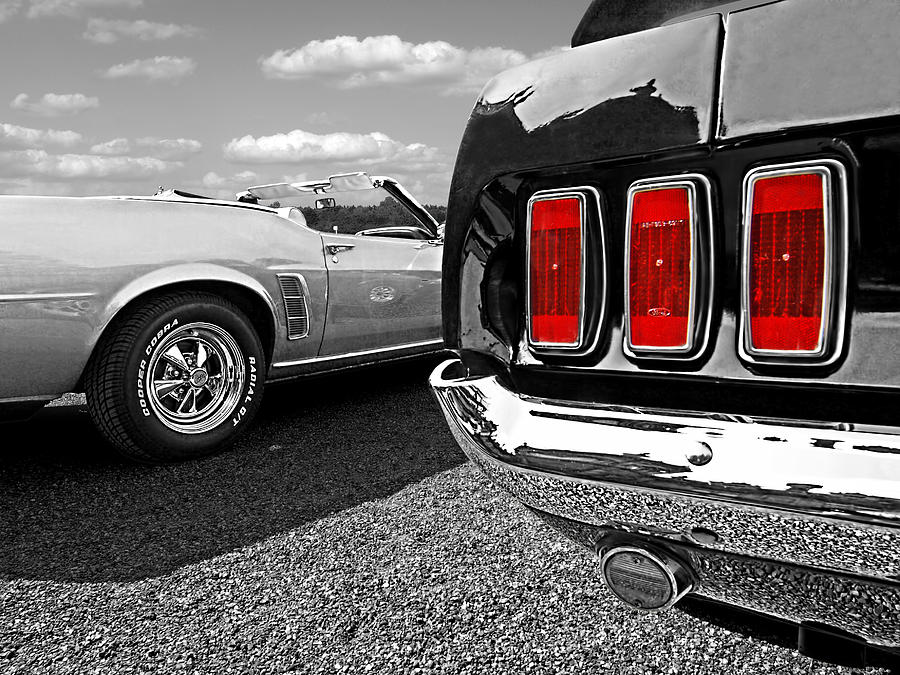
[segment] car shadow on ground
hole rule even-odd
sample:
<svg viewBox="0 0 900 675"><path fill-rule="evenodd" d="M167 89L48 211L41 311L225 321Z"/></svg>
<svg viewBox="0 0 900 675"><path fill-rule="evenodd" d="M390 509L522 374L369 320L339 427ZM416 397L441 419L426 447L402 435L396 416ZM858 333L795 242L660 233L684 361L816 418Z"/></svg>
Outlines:
<svg viewBox="0 0 900 675"><path fill-rule="evenodd" d="M185 565L220 555L358 504L393 494L407 485L465 462L425 382L437 359L428 359L315 378L267 388L265 403L254 426L231 451L202 460L162 466L133 465L121 459L98 437L83 406L49 407L27 422L0 426L0 578L69 581L131 581L167 574Z"/></svg>

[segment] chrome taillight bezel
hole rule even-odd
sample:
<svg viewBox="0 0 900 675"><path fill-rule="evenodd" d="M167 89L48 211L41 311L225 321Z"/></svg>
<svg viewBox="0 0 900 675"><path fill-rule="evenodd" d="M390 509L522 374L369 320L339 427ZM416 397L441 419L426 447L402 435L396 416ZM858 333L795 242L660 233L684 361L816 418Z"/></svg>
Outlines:
<svg viewBox="0 0 900 675"><path fill-rule="evenodd" d="M712 280L715 267L713 240L712 188L709 179L701 174L687 173L637 180L629 187L626 198L625 241L623 265L624 273L623 336L623 350L628 357L635 359L674 359L689 361L700 357L705 351L709 341L710 319L712 312ZM691 248L691 286L687 336L686 344L674 347L651 347L633 344L631 333L630 295L631 277L631 238L634 197L639 192L672 188L688 190Z"/></svg>
<svg viewBox="0 0 900 675"><path fill-rule="evenodd" d="M593 349L596 343L596 338L589 342L587 318L588 267L590 242L588 226L592 213L596 217L599 240L599 271L603 290L598 300L600 313L598 325L602 327L605 308L605 281L606 267L604 233L600 195L597 189L589 186L568 187L536 191L529 199L527 203L525 251L525 281L526 285L525 312L525 341L529 349L537 355L576 355L583 354ZM532 292L531 273L532 257L531 252L533 206L540 201L551 201L576 198L579 203L581 247L580 266L580 279L579 326L577 343L557 343L532 341Z"/></svg>
<svg viewBox="0 0 900 675"><path fill-rule="evenodd" d="M770 364L831 365L841 357L846 319L846 307L849 243L849 212L847 170L840 161L829 159L813 160L764 165L751 169L744 177L742 195L742 226L740 256L741 266L740 309L738 331L738 352L741 359L752 364ZM825 241L822 300L822 316L817 347L812 350L782 350L753 348L750 317L751 225L753 210L754 186L760 179L809 174L821 175L823 185L823 218Z"/></svg>

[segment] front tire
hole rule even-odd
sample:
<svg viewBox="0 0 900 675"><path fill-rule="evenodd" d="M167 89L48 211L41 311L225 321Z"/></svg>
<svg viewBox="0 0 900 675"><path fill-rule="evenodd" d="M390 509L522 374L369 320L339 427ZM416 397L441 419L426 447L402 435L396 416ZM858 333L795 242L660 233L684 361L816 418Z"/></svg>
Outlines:
<svg viewBox="0 0 900 675"><path fill-rule="evenodd" d="M126 457L147 463L192 459L219 451L232 444L254 418L262 400L266 360L257 334L243 312L231 302L209 293L183 292L154 298L125 318L99 343L86 373L85 390L89 412L100 433Z"/></svg>

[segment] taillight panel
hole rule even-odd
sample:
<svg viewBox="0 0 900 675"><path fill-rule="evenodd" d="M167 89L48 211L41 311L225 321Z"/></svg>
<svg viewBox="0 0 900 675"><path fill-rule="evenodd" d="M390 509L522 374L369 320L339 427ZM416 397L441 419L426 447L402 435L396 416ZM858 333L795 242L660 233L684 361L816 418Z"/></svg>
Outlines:
<svg viewBox="0 0 900 675"><path fill-rule="evenodd" d="M703 350L708 340L713 266L711 194L709 181L699 173L637 181L631 185L627 195L624 271L624 350L629 357L655 359L666 358L689 359L697 357Z"/></svg>
<svg viewBox="0 0 900 675"><path fill-rule="evenodd" d="M833 363L840 355L845 319L848 243L846 171L841 163L831 160L765 166L750 171L745 177L743 195L743 233L741 255L741 315L739 331L739 351L742 358L753 363L791 364Z"/></svg>
<svg viewBox="0 0 900 675"><path fill-rule="evenodd" d="M640 369L668 368L659 361L707 362L712 336L736 323L738 367L820 366L833 364L840 356L845 337L849 243L847 171L840 161L826 159L764 166L748 171L735 167L726 196L733 205L729 214L722 197L715 196L710 180L698 172L639 179L629 185L621 212L608 204L618 221L624 215L623 245L622 287L608 284L600 192L584 186L534 192L527 204L525 332L520 346L547 364L583 366L616 358L598 347L617 331L618 301L613 321L607 320L607 289L622 294L622 354ZM737 293L716 265L717 241L719 246L737 245L727 259L736 254L739 271L732 279L741 281ZM736 242L728 231L716 233L715 211L724 209L730 225L743 224Z"/></svg>
<svg viewBox="0 0 900 675"><path fill-rule="evenodd" d="M596 340L597 327L601 319L605 294L603 248L603 233L598 192L589 186L568 189L540 191L533 194L528 203L526 252L527 270L526 336L529 347L539 354L580 354L590 350Z"/></svg>

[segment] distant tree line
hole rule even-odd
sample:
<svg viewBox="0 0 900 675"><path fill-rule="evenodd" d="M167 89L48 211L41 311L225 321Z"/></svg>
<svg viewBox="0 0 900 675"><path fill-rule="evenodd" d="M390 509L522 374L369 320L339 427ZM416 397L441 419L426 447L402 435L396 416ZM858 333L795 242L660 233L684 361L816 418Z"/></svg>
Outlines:
<svg viewBox="0 0 900 675"><path fill-rule="evenodd" d="M333 232L336 226L339 233L352 234L367 229L390 226L421 226L412 214L392 197L388 197L378 204L369 206L339 205L332 208L318 209L311 207L300 207L310 227L315 230ZM423 206L440 224L446 220L446 206L427 205Z"/></svg>

